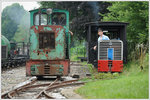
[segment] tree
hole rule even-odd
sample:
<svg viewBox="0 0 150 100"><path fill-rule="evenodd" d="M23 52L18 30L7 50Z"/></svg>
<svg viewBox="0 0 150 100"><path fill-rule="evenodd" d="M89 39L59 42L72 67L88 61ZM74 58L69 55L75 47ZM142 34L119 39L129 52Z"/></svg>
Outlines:
<svg viewBox="0 0 150 100"><path fill-rule="evenodd" d="M128 50L130 56L135 50L136 52L137 46L137 44L143 44L147 45L148 43L148 33L149 25L148 21L149 15L148 11L149 7L149 2L147 1L138 1L134 2L111 2L112 4L113 5L108 7L109 13L105 14L98 13L103 16L103 21L114 21L129 22L129 24L127 28L127 34ZM132 56L137 56L136 54L132 54ZM137 54L139 53L138 51ZM147 48L148 50L148 47Z"/></svg>
<svg viewBox="0 0 150 100"><path fill-rule="evenodd" d="M69 11L70 15L69 14L70 20L70 29L74 34L74 40L78 40L78 41L82 40L86 38L86 34L84 34L84 24L88 22L101 20L102 16L100 16L99 17L98 12L105 13L109 10L105 9L110 5L110 3L104 2L47 2L43 1L38 3L42 4L41 5L41 8L52 8L63 9Z"/></svg>
<svg viewBox="0 0 150 100"><path fill-rule="evenodd" d="M2 34L8 38L8 40L11 40L13 37L17 29L21 19L25 12L24 8L22 7L24 6L21 6L17 3L16 3L12 4L12 5L5 8L4 9L2 13Z"/></svg>
<svg viewBox="0 0 150 100"><path fill-rule="evenodd" d="M148 22L148 9L149 5L148 7L148 2L144 1L140 1L138 2L112 2L112 6L108 7L108 9L110 12L106 14L99 14L104 16L103 20L106 21L116 21L129 22L129 24L127 30L127 40L130 42L131 41L136 44L137 43L142 43L146 44L148 41L148 27L149 29Z"/></svg>
<svg viewBox="0 0 150 100"><path fill-rule="evenodd" d="M25 41L23 42L28 42L29 38L29 33L30 23L30 19L29 12L26 12L24 16L22 18L19 25L18 24L18 28L15 34L13 39L17 42L20 42Z"/></svg>

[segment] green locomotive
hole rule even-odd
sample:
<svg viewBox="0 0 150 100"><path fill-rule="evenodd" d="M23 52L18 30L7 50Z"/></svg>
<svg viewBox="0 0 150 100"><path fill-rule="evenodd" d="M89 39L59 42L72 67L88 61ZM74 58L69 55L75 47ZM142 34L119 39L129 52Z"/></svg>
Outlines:
<svg viewBox="0 0 150 100"><path fill-rule="evenodd" d="M29 76L61 76L68 75L69 71L70 64L69 55L70 42L69 23L69 12L65 10L53 9L48 9L42 8L44 9L39 9L31 10L30 13L30 26L31 24L30 31L30 40L29 38L30 46L30 58L28 62L26 64L26 75Z"/></svg>

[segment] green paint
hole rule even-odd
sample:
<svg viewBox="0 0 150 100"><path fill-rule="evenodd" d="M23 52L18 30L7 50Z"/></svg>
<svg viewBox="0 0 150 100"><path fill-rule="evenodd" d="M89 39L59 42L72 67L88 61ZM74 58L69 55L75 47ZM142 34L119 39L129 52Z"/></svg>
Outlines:
<svg viewBox="0 0 150 100"><path fill-rule="evenodd" d="M69 12L65 10L53 9L52 12L61 12L66 14L66 25L62 27L64 27L64 29L59 28L55 29L60 31L56 34L58 35L56 39L55 40L55 49L51 49L51 51L46 54L43 49L39 49L39 37L37 33L34 33L34 29L30 29L30 45L31 43L30 50L30 59L37 60L35 59L47 60L64 59L65 59L65 45L69 45L67 46L68 48L69 53L70 51L70 41L69 24ZM39 9L35 9L35 10L30 11L30 23L31 21L30 25L32 26L34 25L33 21L34 23L34 14L39 12ZM41 31L52 31L51 27L49 25L53 25L51 23L51 15L48 15L48 17L50 22L49 24L48 22L48 26L42 26L45 28ZM46 9L40 9L41 11L41 13L46 13ZM37 31L38 30L38 26L36 26ZM41 53L38 55L37 51ZM45 50L47 50L46 47ZM70 56L70 53L69 54ZM47 55L49 56L46 56Z"/></svg>
<svg viewBox="0 0 150 100"><path fill-rule="evenodd" d="M38 67L40 67L40 65L32 65L31 68L31 75L39 75L39 72Z"/></svg>
<svg viewBox="0 0 150 100"><path fill-rule="evenodd" d="M63 65L56 64L52 64L53 67L57 67L59 69L56 69L57 73L56 71L56 75L63 75L64 67Z"/></svg>
<svg viewBox="0 0 150 100"><path fill-rule="evenodd" d="M30 57L31 59L35 59L50 60L55 60L56 58L61 59L65 59L65 43L64 39L65 41L65 37L64 33L65 34L63 29L59 28L55 29L60 31L56 34L58 35L56 39L55 38L55 42L56 46L55 44L55 49L52 49L51 52L48 52L48 57L44 56L46 55L46 52L42 52L44 51L43 49L39 49L39 47L38 34L34 33L34 32L32 29L30 32L30 44L31 42L30 51ZM49 27L45 26L43 31L50 31L53 30ZM37 51L40 51L40 54L38 55ZM36 52L33 52L34 51Z"/></svg>
<svg viewBox="0 0 150 100"><path fill-rule="evenodd" d="M31 30L30 33L30 40L32 43L30 47L31 47L31 50L36 50L36 49L38 46L38 37L34 32L34 30Z"/></svg>
<svg viewBox="0 0 150 100"><path fill-rule="evenodd" d="M63 65L56 64L52 64L50 67L51 70L51 67L57 67L56 71L56 75L63 75L64 68ZM32 65L31 68L31 75L40 75L39 71L40 73L40 70L38 70L38 66L39 67L42 65L35 64L36 65Z"/></svg>
<svg viewBox="0 0 150 100"><path fill-rule="evenodd" d="M1 35L1 46L7 46L8 48L8 52L10 49L10 42L9 41L5 36Z"/></svg>
<svg viewBox="0 0 150 100"><path fill-rule="evenodd" d="M54 13L57 12L61 12L66 14L66 26L63 26L68 28L66 31L67 32L69 28L69 16L69 12L65 10L56 9L52 9L53 14ZM34 21L33 15L34 17L34 14L39 12L39 9L34 9L36 10L31 10L30 13L30 25L33 26L34 25L33 21L34 23L33 19ZM46 9L40 9L42 13L46 13ZM50 23L47 24L52 25L51 20L51 15L47 16L50 18Z"/></svg>
<svg viewBox="0 0 150 100"><path fill-rule="evenodd" d="M50 31L53 30L49 27L44 27L44 30L46 31Z"/></svg>

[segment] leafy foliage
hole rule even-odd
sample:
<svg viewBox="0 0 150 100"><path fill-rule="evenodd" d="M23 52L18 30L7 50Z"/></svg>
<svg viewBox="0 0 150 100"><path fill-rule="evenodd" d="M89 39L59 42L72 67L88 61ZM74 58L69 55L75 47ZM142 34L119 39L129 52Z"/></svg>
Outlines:
<svg viewBox="0 0 150 100"><path fill-rule="evenodd" d="M86 53L85 42L83 39L81 43L78 41L77 41L74 43L72 43L72 46L70 50L71 52L71 61L77 61L81 60L77 57L82 57L86 56Z"/></svg>
<svg viewBox="0 0 150 100"><path fill-rule="evenodd" d="M128 52L130 53L135 50L136 45L139 44L143 43L145 46L148 42L148 28L149 30L148 21L148 16L149 18L148 9L148 2L146 1L139 1L135 2L111 2L112 4L113 5L108 7L109 13L105 14L98 13L103 16L103 21L114 21L129 22L129 24L127 28L127 36L128 48Z"/></svg>
<svg viewBox="0 0 150 100"><path fill-rule="evenodd" d="M12 5L5 8L2 13L2 34L8 38L8 40L11 40L16 32L18 28L18 26L20 23L20 21L25 12L24 8L17 3L16 3L12 4Z"/></svg>
<svg viewBox="0 0 150 100"><path fill-rule="evenodd" d="M27 42L28 42L29 38L29 33L30 23L30 19L29 12L26 12L22 18L19 25L18 24L18 28L15 34L13 39L17 42L24 42L22 41Z"/></svg>

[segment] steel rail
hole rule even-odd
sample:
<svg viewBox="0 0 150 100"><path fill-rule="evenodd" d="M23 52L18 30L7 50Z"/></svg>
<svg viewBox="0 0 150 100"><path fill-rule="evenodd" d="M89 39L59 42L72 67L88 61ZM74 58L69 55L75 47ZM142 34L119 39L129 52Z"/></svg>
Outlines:
<svg viewBox="0 0 150 100"><path fill-rule="evenodd" d="M74 85L80 85L86 83L84 82L76 82L79 80L72 80L60 82L56 82L59 80L56 79L55 81L50 83L40 84L35 85L32 83L36 82L36 80L31 82L31 83L24 85L13 90L12 90L6 94L1 97L6 98L12 99L13 97L14 96L23 90L28 90L26 89L34 88L38 87L47 86L44 90L42 90L39 94L34 97L34 99L37 99L41 97L42 96L44 96L49 99L56 99L47 94L47 91L52 91L54 89L58 89L56 88L62 87Z"/></svg>
<svg viewBox="0 0 150 100"><path fill-rule="evenodd" d="M52 97L47 94L45 90L44 92L43 92L45 96L49 99L56 99Z"/></svg>
<svg viewBox="0 0 150 100"><path fill-rule="evenodd" d="M37 80L37 78L36 78L33 80L28 79L31 81L28 83L23 85L12 90L8 91L0 96L2 97L0 98L6 98L4 97L12 98L12 94L18 90L18 89L23 88L30 85L34 84Z"/></svg>
<svg viewBox="0 0 150 100"><path fill-rule="evenodd" d="M19 88L16 90L11 92L11 93L9 94L14 96L16 93L16 92L20 92L20 91L28 89L33 88L44 86L46 86L50 84L51 83L47 83L45 84L41 84L35 85L31 85ZM77 81L79 80L68 80L70 81L65 81L52 84L53 85L57 85L61 83L68 83Z"/></svg>
<svg viewBox="0 0 150 100"><path fill-rule="evenodd" d="M38 94L35 98L36 99L40 98L42 94L47 96L48 97L53 98L50 96L46 93L45 94L46 91L45 90L50 87L59 80L57 78L56 80L48 85L48 87L47 87Z"/></svg>
<svg viewBox="0 0 150 100"><path fill-rule="evenodd" d="M47 86L51 83L47 83L43 84L40 84L27 86L22 88L20 88L20 90L18 88L18 92L19 91L31 88L42 87L43 86ZM78 81L79 80L70 80L68 81L64 81L60 83L66 83ZM61 82L57 82L55 83L51 85L54 85L61 84L59 83Z"/></svg>
<svg viewBox="0 0 150 100"><path fill-rule="evenodd" d="M86 83L87 82L77 82L79 83L75 82L73 83L66 83L55 85L50 87L45 91L50 91L50 90L62 87L74 85L82 85Z"/></svg>
<svg viewBox="0 0 150 100"><path fill-rule="evenodd" d="M10 94L9 92L8 95L7 95L9 99L12 99L13 98Z"/></svg>

